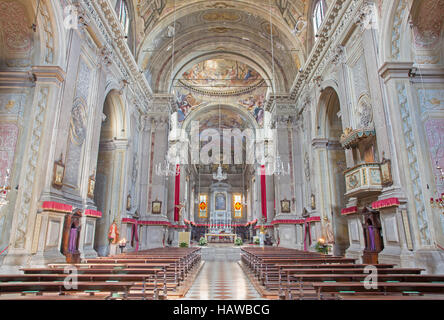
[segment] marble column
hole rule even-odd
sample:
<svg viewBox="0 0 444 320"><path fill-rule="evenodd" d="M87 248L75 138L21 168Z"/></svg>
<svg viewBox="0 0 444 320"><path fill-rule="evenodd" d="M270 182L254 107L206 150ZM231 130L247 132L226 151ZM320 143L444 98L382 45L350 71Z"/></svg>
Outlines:
<svg viewBox="0 0 444 320"><path fill-rule="evenodd" d="M59 67L41 66L36 66L32 68L36 79L34 90L34 98L26 109L30 116L29 121L26 125L29 129L23 156L24 162L21 168L17 198L17 204L13 215L8 253L5 257L0 268L1 272L18 272L19 268L27 266L32 255L34 238L39 236L39 230L35 231L37 213L40 205L39 200L43 187L51 174L48 170L51 150L43 152L43 146L53 146L56 138L54 127L56 123L57 112L49 112L50 109L57 109L60 96L60 89L66 75ZM64 261L64 255L49 248L59 245L61 240L60 228L51 237L47 239L46 244L48 248L48 253L43 262L54 261ZM21 86L29 86L28 80L23 77Z"/></svg>

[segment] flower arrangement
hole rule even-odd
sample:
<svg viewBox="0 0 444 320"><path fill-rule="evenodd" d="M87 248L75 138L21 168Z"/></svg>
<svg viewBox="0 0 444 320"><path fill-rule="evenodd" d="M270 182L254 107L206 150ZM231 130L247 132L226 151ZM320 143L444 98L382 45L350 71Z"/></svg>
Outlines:
<svg viewBox="0 0 444 320"><path fill-rule="evenodd" d="M242 239L239 237L238 236L235 240L234 244L237 246L241 246L243 243Z"/></svg>
<svg viewBox="0 0 444 320"><path fill-rule="evenodd" d="M256 237L254 240L254 244L259 245L260 244L260 240L259 237Z"/></svg>
<svg viewBox="0 0 444 320"><path fill-rule="evenodd" d="M315 246L316 251L323 254L328 254L329 249L329 245L326 244L324 239L320 238L322 239L319 239Z"/></svg>
<svg viewBox="0 0 444 320"><path fill-rule="evenodd" d="M207 245L207 241L205 237L201 237L199 240L199 246L205 246Z"/></svg>
<svg viewBox="0 0 444 320"><path fill-rule="evenodd" d="M179 245L179 247L183 248L187 248L188 246L189 245L185 242L181 242Z"/></svg>

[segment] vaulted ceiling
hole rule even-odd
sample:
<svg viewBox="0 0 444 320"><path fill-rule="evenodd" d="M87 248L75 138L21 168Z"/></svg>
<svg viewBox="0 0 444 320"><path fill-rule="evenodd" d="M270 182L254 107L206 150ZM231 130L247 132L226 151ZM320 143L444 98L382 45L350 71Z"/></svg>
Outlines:
<svg viewBox="0 0 444 320"><path fill-rule="evenodd" d="M146 76L154 92L166 93L172 91L183 74L197 64L210 59L225 59L238 62L252 67L264 80L267 87L271 88L274 84L276 93L288 92L299 69L306 59L307 17L312 0L239 0L235 1L199 0L134 0L139 22L139 26L136 38L137 45L136 60Z"/></svg>

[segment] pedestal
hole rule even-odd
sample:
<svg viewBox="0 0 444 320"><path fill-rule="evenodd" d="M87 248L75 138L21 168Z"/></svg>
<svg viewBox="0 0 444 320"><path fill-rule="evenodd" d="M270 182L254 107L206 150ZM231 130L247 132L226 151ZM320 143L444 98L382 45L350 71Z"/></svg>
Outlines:
<svg viewBox="0 0 444 320"><path fill-rule="evenodd" d="M363 235L363 230L359 213L347 214L347 219L349 234L350 245L346 252L345 256L348 258L353 258L357 260L357 263L362 263L362 257L365 246Z"/></svg>
<svg viewBox="0 0 444 320"><path fill-rule="evenodd" d="M31 250L32 255L29 261L29 266L36 267L44 267L51 263L61 263L66 262L66 257L61 252L61 246L64 223L65 215L64 213L57 212L43 211L37 215L33 243Z"/></svg>
<svg viewBox="0 0 444 320"><path fill-rule="evenodd" d="M120 253L120 250L118 244L110 244L109 249L110 247L110 251L109 256L112 256Z"/></svg>

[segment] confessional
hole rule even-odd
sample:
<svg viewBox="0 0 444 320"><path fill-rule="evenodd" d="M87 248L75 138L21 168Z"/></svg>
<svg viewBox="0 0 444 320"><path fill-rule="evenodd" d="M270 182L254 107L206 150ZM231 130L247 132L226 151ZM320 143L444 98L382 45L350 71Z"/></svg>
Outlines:
<svg viewBox="0 0 444 320"><path fill-rule="evenodd" d="M383 249L382 228L378 211L375 211L368 208L364 208L362 212L363 222L363 227L365 244L365 248L363 254L363 264L378 264L378 255Z"/></svg>
<svg viewBox="0 0 444 320"><path fill-rule="evenodd" d="M79 247L79 243L81 227L80 222L81 216L79 212L76 212L65 215L63 231L62 244L61 252L66 258L66 263L80 263L81 261Z"/></svg>

